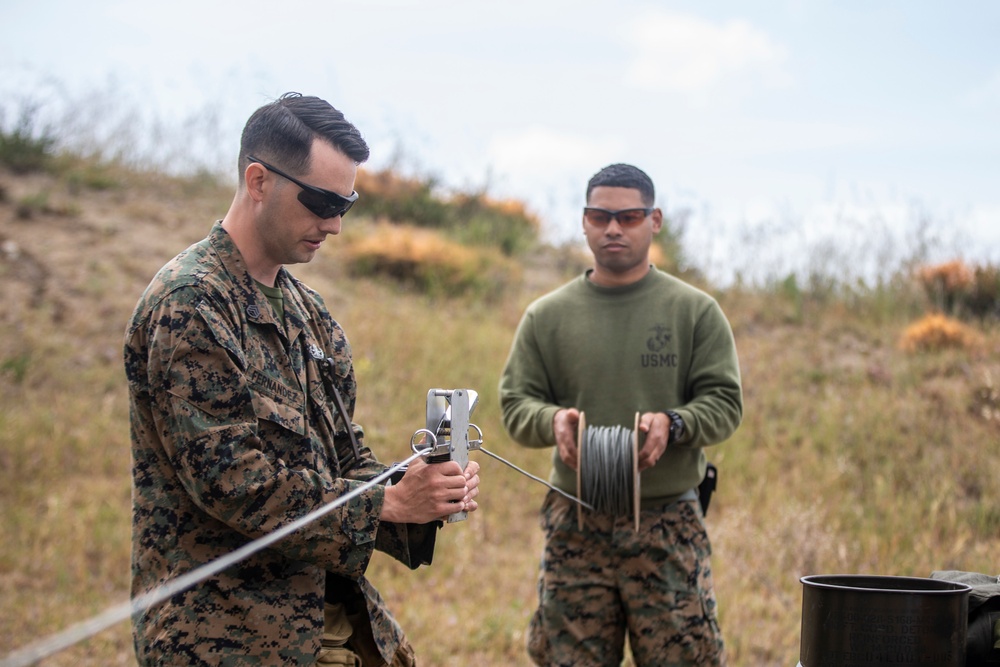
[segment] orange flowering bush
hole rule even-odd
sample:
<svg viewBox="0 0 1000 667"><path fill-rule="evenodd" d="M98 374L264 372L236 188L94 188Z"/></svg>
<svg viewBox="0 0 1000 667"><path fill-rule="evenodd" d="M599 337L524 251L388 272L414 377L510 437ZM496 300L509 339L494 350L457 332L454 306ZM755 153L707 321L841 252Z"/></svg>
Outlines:
<svg viewBox="0 0 1000 667"><path fill-rule="evenodd" d="M946 348L956 348L969 349L976 346L979 341L979 335L973 330L961 322L938 313L932 313L907 327L900 340L900 348L906 352L931 351Z"/></svg>
<svg viewBox="0 0 1000 667"><path fill-rule="evenodd" d="M520 274L518 265L494 249L469 247L446 239L439 232L403 225L395 225L382 223L362 238L350 243L346 249L349 267L355 275L384 276L433 294L446 294L475 293L487 296L500 294L506 285L519 280Z"/></svg>
<svg viewBox="0 0 1000 667"><path fill-rule="evenodd" d="M970 267L959 259L944 263L920 268L917 272L917 277L935 308L940 311L959 317L976 317L982 319L989 317L1000 317L1000 269L990 265L981 265Z"/></svg>
<svg viewBox="0 0 1000 667"><path fill-rule="evenodd" d="M955 260L941 264L923 267L918 270L918 278L935 308L943 312L954 314L961 308L964 298L970 291L974 283L974 275L971 269L961 260Z"/></svg>
<svg viewBox="0 0 1000 667"><path fill-rule="evenodd" d="M923 267L919 270L919 276L927 291L938 289L954 292L967 289L974 283L974 273L962 260L954 260L943 264Z"/></svg>

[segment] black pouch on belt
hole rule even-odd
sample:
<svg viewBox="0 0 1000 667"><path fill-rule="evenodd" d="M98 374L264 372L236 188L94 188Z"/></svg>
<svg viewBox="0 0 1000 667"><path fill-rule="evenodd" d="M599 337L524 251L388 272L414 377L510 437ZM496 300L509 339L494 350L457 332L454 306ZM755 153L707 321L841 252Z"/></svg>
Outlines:
<svg viewBox="0 0 1000 667"><path fill-rule="evenodd" d="M707 515L707 511L712 495L716 488L718 476L718 468L710 462L707 465L705 476L698 487L699 499L703 515Z"/></svg>
<svg viewBox="0 0 1000 667"><path fill-rule="evenodd" d="M349 614L355 613L366 606L359 584L352 579L330 572L326 572L325 597L325 602L333 604L344 604Z"/></svg>

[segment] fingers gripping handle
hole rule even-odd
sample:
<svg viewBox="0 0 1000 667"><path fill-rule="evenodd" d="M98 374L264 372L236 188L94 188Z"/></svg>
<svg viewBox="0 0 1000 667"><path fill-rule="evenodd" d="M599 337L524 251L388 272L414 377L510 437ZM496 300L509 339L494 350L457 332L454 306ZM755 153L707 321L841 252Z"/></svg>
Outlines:
<svg viewBox="0 0 1000 667"><path fill-rule="evenodd" d="M470 422L470 416L478 401L478 392L466 389L432 389L428 391L426 405L426 428L417 430L411 438L411 447L416 454L422 449L426 450L425 458L430 463L456 461L464 471L469 462L469 450L480 446L482 442L482 434L479 428ZM449 515L448 522L462 521L467 518L467 513L463 511ZM478 440L469 440L469 428L474 428L479 435Z"/></svg>

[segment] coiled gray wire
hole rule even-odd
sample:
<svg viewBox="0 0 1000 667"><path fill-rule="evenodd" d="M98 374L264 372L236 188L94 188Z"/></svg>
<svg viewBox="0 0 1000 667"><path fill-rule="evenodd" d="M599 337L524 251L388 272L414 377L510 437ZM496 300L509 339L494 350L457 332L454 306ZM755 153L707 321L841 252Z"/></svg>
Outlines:
<svg viewBox="0 0 1000 667"><path fill-rule="evenodd" d="M633 512L635 483L634 474L633 431L620 426L587 426L583 433L583 440L579 445L580 498L601 512L617 516L627 516Z"/></svg>

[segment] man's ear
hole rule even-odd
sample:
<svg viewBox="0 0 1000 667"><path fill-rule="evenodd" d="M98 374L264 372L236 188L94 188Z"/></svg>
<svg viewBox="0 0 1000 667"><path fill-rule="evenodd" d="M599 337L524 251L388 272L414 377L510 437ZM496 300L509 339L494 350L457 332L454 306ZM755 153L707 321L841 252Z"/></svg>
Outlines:
<svg viewBox="0 0 1000 667"><path fill-rule="evenodd" d="M260 164L252 161L247 167L244 173L244 180L246 189L249 196L256 202L260 202L264 197L267 187L267 170Z"/></svg>
<svg viewBox="0 0 1000 667"><path fill-rule="evenodd" d="M651 215L652 217L652 230L653 234L658 234L662 227L663 223L663 216L662 212L660 208L655 208Z"/></svg>

